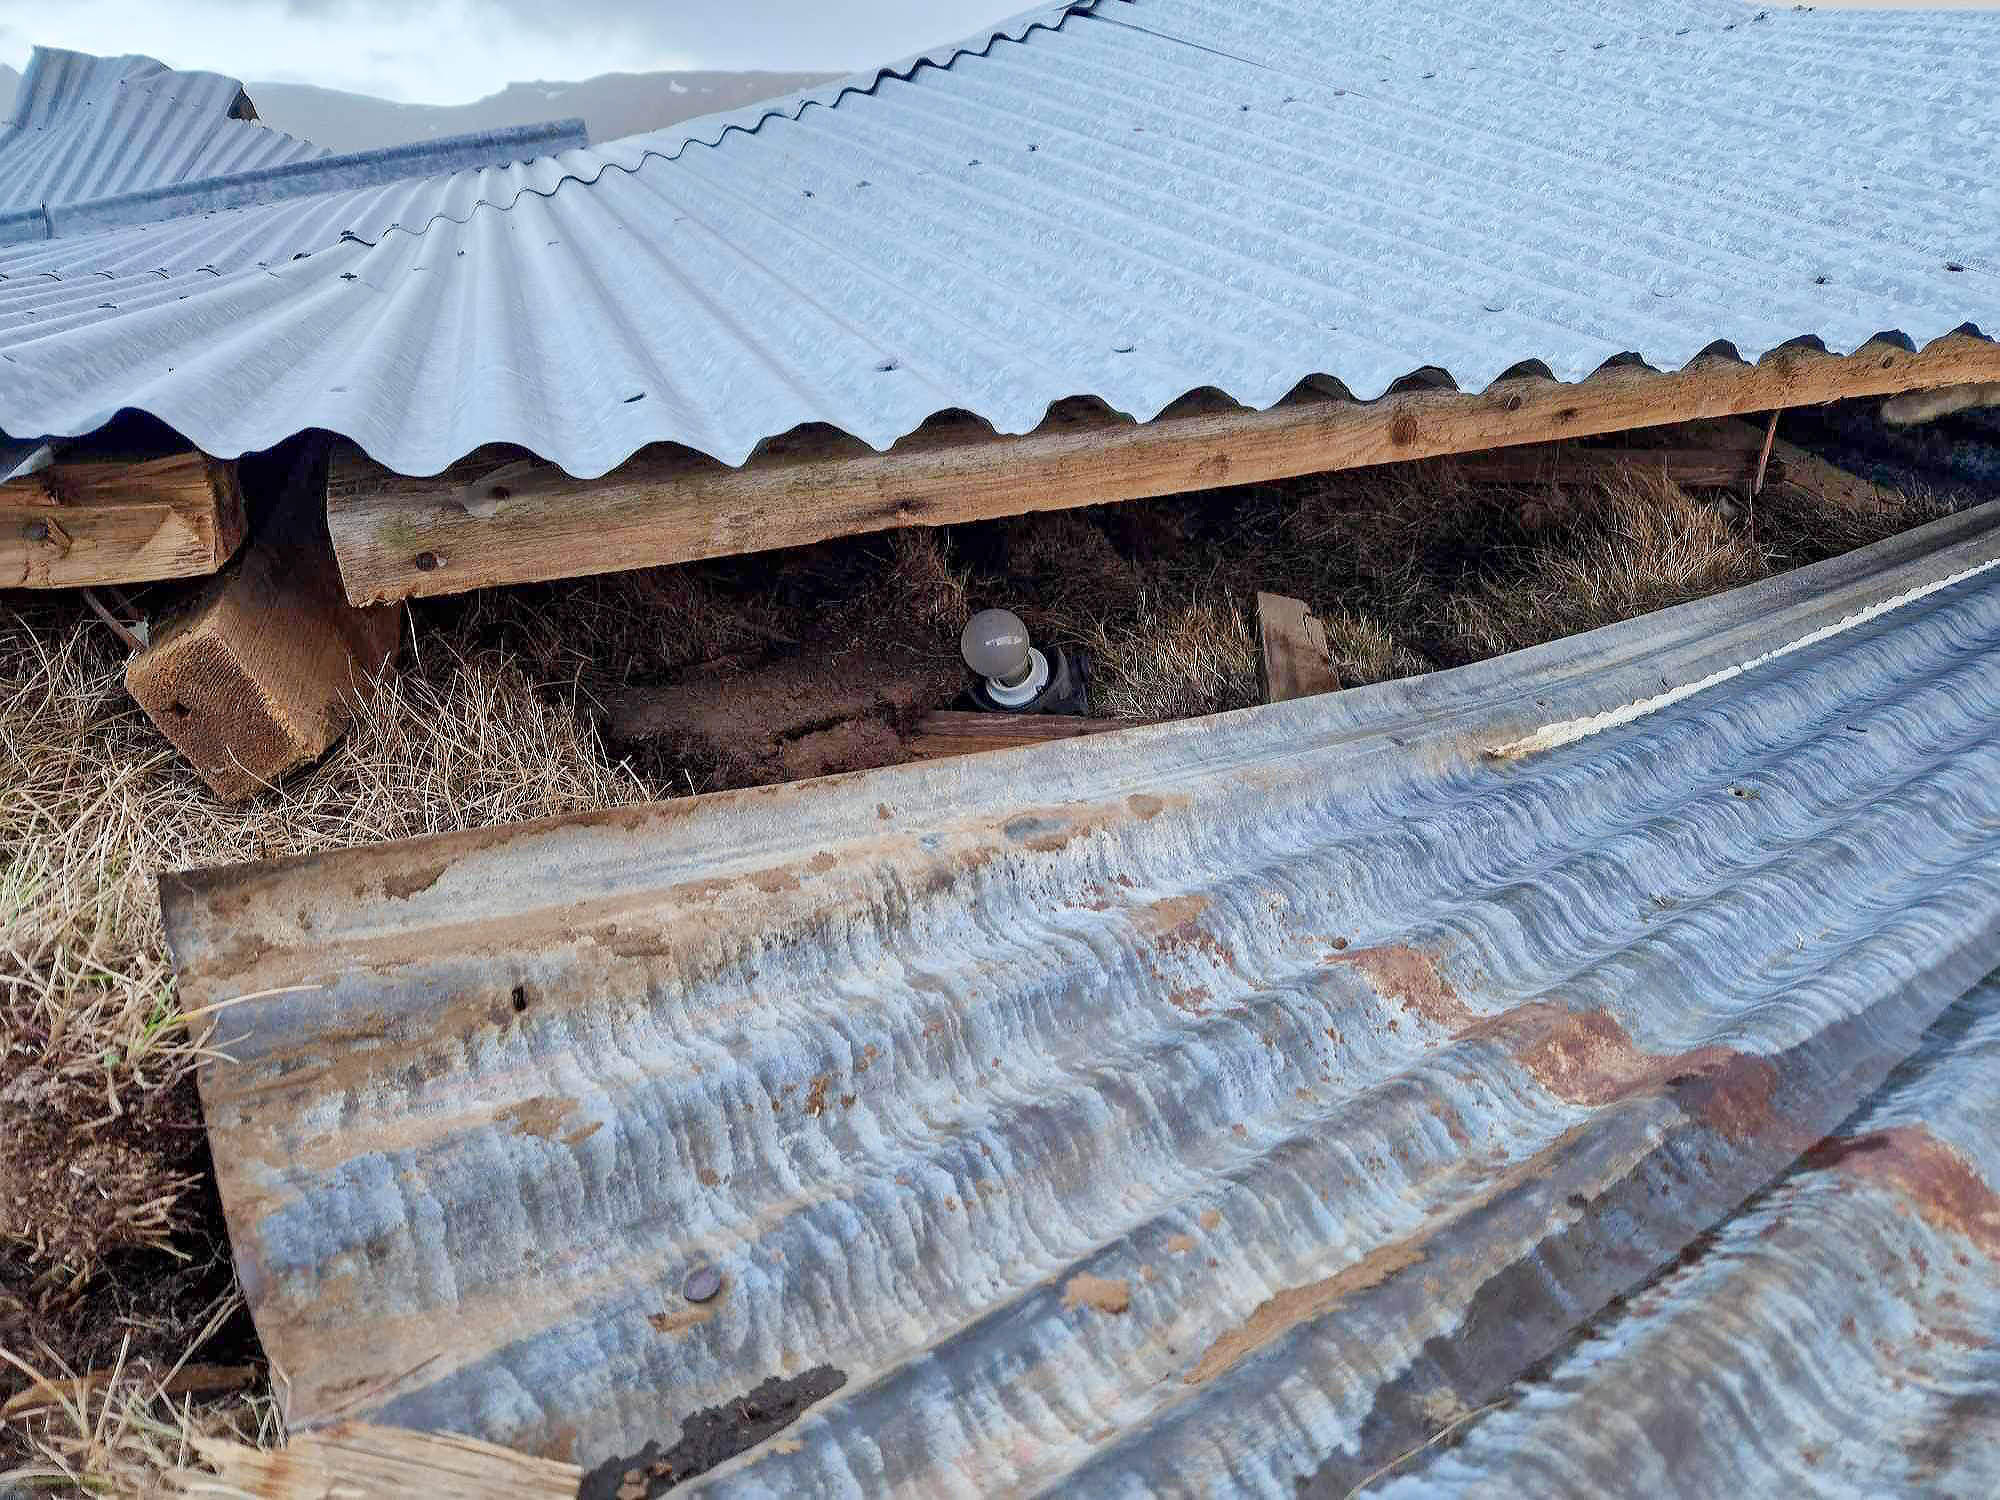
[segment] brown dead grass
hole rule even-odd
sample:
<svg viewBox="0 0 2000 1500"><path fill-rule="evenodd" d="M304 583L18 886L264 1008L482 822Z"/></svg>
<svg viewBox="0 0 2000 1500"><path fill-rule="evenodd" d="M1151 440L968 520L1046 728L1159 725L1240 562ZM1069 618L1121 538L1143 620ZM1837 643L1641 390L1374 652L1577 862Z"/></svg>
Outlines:
<svg viewBox="0 0 2000 1500"><path fill-rule="evenodd" d="M191 1074L211 1047L217 1017L179 1006L160 926L154 880L158 871L370 842L631 802L656 792L606 755L590 720L561 695L542 690L515 662L449 634L427 635L410 654L409 671L374 685L348 738L320 765L264 798L232 808L217 804L122 692L123 649L71 600L45 599L0 613L0 1096L0 1348L14 1356L0 1375L0 1400L17 1391L24 1365L44 1373L100 1368L120 1356L130 1372L90 1410L90 1442L51 1416L30 1432L10 1423L7 1438L34 1437L45 1465L63 1459L118 1489L116 1462L100 1473L88 1456L109 1429L125 1434L103 1452L160 1438L137 1389L190 1352L231 1281L225 1242L205 1184L206 1152Z"/></svg>

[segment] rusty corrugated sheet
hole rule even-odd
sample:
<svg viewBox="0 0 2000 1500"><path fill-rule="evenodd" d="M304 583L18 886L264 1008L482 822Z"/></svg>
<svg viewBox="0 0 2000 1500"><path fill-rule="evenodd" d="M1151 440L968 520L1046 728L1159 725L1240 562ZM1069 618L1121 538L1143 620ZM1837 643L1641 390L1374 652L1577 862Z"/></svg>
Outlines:
<svg viewBox="0 0 2000 1500"><path fill-rule="evenodd" d="M1435 677L1059 745L166 880L168 928L189 1003L308 984L228 1011L232 1062L205 1071L204 1100L243 1283L299 1425L350 1417L476 1436L583 1463L607 1496L633 1472L652 1490L717 1457L703 1484L751 1493L1342 1492L1355 1483L1478 1490L1515 1472L1529 1493L1596 1493L1628 1447L1688 1494L1782 1471L1837 1493L1981 1472L1994 1384L1993 1068L1979 1069L2000 943L2000 512L1993 506L1754 588ZM711 1267L718 1296L683 1295Z"/></svg>

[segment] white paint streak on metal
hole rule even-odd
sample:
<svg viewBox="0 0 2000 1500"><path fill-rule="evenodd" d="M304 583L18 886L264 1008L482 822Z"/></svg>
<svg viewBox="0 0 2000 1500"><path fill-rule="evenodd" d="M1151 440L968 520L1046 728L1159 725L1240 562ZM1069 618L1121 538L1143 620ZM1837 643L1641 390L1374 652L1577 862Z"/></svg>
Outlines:
<svg viewBox="0 0 2000 1500"><path fill-rule="evenodd" d="M1488 749L1485 754L1498 759L1513 759L1577 742L1592 735L1626 725L1799 650L1813 646L1995 567L1993 560L1970 566L1956 574L1919 585L1903 594L1874 603L1830 625L1824 626L1742 663L1727 666L1695 682L1600 713L1541 726L1530 736Z"/></svg>

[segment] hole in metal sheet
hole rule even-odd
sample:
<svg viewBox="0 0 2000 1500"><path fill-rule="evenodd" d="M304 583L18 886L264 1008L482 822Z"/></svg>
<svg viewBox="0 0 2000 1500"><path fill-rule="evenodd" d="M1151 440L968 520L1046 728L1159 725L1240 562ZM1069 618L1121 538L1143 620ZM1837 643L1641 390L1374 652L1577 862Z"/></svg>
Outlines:
<svg viewBox="0 0 2000 1500"><path fill-rule="evenodd" d="M436 570L441 564L441 559L435 552L429 551L420 552L413 560L414 566L421 572L428 572Z"/></svg>
<svg viewBox="0 0 2000 1500"><path fill-rule="evenodd" d="M511 1002L513 1010L517 1014L525 1013L529 1007L529 998L525 985L515 985L511 992Z"/></svg>

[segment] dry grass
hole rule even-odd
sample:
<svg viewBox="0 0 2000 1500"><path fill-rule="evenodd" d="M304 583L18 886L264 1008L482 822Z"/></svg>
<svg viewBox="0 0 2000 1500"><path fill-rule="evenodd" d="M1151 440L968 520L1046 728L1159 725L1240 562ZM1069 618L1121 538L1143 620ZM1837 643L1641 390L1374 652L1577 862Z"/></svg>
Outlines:
<svg viewBox="0 0 2000 1500"><path fill-rule="evenodd" d="M0 1351L0 1401L39 1389L50 1398L0 1428L0 1470L18 1458L46 1477L119 1495L156 1494L197 1431L268 1440L279 1423L267 1386L216 1397L175 1391L175 1371L194 1353L225 1363L257 1357L235 1294L192 1081L218 1019L178 1006L152 884L157 870L266 857L613 805L695 785L683 764L615 761L594 728L596 711L622 688L706 663L836 647L915 672L955 655L957 630L975 607L1015 607L1041 638L1081 645L1094 657L1097 711L1130 718L1204 714L1257 701L1252 601L1260 588L1302 597L1324 621L1343 683L1383 681L1514 649L1727 588L1906 529L1949 508L1930 497L1891 497L1860 513L1782 488L1759 499L1755 523L1651 479L1596 494L1478 490L1434 464L838 542L757 557L474 595L420 606L402 674L372 686L351 736L323 762L248 806L220 807L123 695L121 648L74 600L0 600Z"/></svg>
<svg viewBox="0 0 2000 1500"><path fill-rule="evenodd" d="M1461 652L1473 657L1495 655L1630 618L1755 581L1771 572L1771 559L1714 504L1691 497L1663 478L1638 476L1527 546L1514 569L1443 600L1442 615Z"/></svg>
<svg viewBox="0 0 2000 1500"><path fill-rule="evenodd" d="M66 601L38 601L0 616L0 946L0 1341L16 1378L0 1373L0 1397L18 1382L23 1362L40 1370L102 1366L118 1353L135 1373L90 1410L92 1438L46 1421L38 1431L43 1460L88 1468L103 1431L116 1432L102 1477L114 1483L117 1452L155 1442L167 1417L132 1392L191 1349L230 1273L213 1204L201 1191L207 1162L191 1071L209 1051L217 1017L178 1006L153 884L157 871L372 842L634 801L655 791L606 755L590 720L508 660L458 634L429 634L410 655L410 671L372 685L351 735L320 765L262 799L236 807L219 806L122 693L122 651L106 629Z"/></svg>

